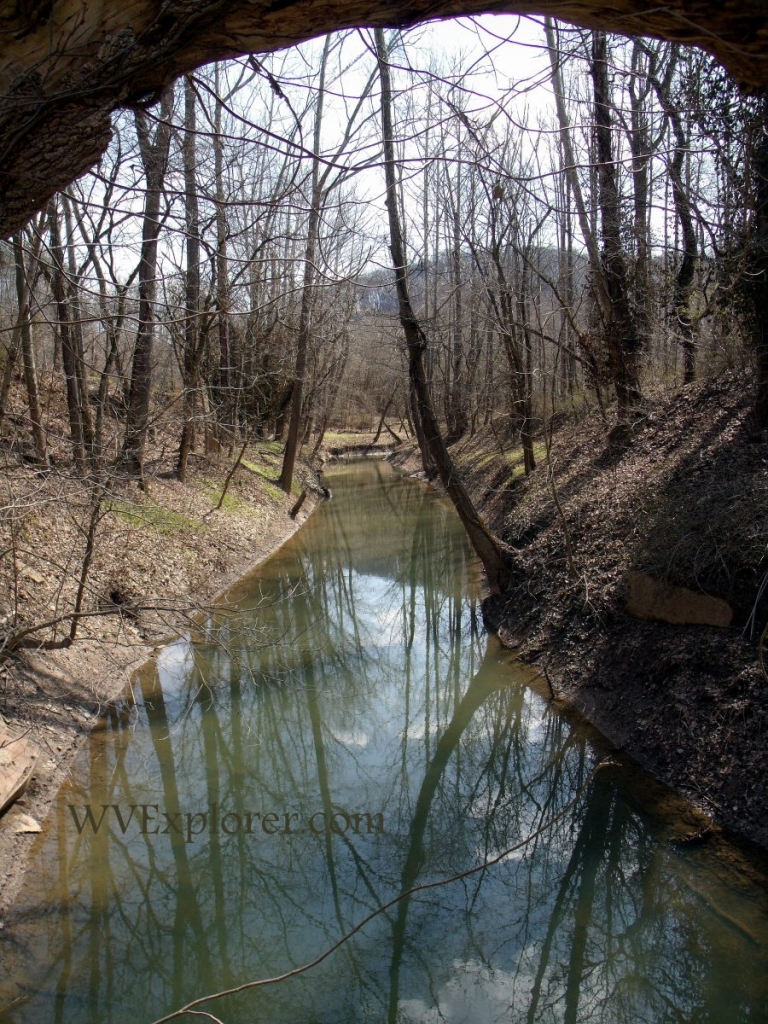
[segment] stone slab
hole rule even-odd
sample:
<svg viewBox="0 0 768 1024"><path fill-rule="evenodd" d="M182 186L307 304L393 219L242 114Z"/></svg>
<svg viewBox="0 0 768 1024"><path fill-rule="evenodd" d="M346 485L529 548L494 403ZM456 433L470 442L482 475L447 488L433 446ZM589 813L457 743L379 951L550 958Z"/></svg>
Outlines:
<svg viewBox="0 0 768 1024"><path fill-rule="evenodd" d="M0 718L0 815L23 794L32 776L39 754L37 747L22 731L10 728Z"/></svg>

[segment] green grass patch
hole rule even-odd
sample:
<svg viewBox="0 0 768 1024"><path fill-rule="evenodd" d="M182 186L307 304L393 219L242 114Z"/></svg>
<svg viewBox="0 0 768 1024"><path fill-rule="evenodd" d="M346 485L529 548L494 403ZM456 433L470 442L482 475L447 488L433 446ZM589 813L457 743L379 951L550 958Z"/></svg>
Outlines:
<svg viewBox="0 0 768 1024"><path fill-rule="evenodd" d="M260 478L258 484L261 490L274 500L275 493L279 494L283 493L274 485L278 484L281 469L274 464L260 465L242 459L241 464L252 473Z"/></svg>
<svg viewBox="0 0 768 1024"><path fill-rule="evenodd" d="M265 467L273 467L278 463L282 464L285 448L284 443L279 441L256 441L248 447L246 458L241 459L240 463L257 472Z"/></svg>
<svg viewBox="0 0 768 1024"><path fill-rule="evenodd" d="M108 509L119 518L137 527L152 529L162 533L171 533L202 529L202 524L198 521L182 514L150 502L146 503L139 503L115 498L110 501Z"/></svg>
<svg viewBox="0 0 768 1024"><path fill-rule="evenodd" d="M524 473L524 454L521 446L516 446L502 453L497 450L489 452L466 451L460 454L457 460L459 464L474 471L484 470L488 467L501 466L505 464L513 468L508 480L510 482ZM533 451L537 466L546 462L546 447L544 443L534 444Z"/></svg>
<svg viewBox="0 0 768 1024"><path fill-rule="evenodd" d="M248 513L253 511L252 505L233 492L231 483L220 509L227 512L243 512ZM205 495L210 501L213 508L217 508L221 497L224 480L219 481L206 481L203 486Z"/></svg>
<svg viewBox="0 0 768 1024"><path fill-rule="evenodd" d="M284 445L279 441L260 441L251 447L248 454L249 458L240 460L240 465L259 476L263 476L269 479L278 479L283 465L283 459ZM267 473L277 474L270 477Z"/></svg>
<svg viewBox="0 0 768 1024"><path fill-rule="evenodd" d="M282 502L283 498L283 491L276 485L266 480L264 480L260 486L267 497L274 502Z"/></svg>
<svg viewBox="0 0 768 1024"><path fill-rule="evenodd" d="M241 464L253 472L261 472L265 467L273 468L278 462L282 462L284 446L281 442L259 441L249 447L249 459L241 458Z"/></svg>
<svg viewBox="0 0 768 1024"><path fill-rule="evenodd" d="M258 441L251 448L258 453L274 457L282 457L284 446L282 442L278 441Z"/></svg>

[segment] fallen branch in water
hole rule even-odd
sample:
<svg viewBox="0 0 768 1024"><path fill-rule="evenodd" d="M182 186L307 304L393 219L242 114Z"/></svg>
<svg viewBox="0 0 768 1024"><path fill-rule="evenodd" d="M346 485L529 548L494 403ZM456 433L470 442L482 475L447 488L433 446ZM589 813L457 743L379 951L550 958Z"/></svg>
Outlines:
<svg viewBox="0 0 768 1024"><path fill-rule="evenodd" d="M290 518L295 519L298 513L307 497L307 492L305 488L290 511Z"/></svg>
<svg viewBox="0 0 768 1024"><path fill-rule="evenodd" d="M75 623L83 619L105 617L118 615L122 618L133 619L141 612L166 612L191 618L196 613L231 609L229 605L200 606L191 604L155 603L131 603L130 605L112 604L99 609L64 612L45 620L36 621L6 632L4 637L0 636L0 663L17 651L30 648L48 650L66 648L72 645L73 641L71 633L59 640L33 640L34 635L48 629L52 629L66 622Z"/></svg>
<svg viewBox="0 0 768 1024"><path fill-rule="evenodd" d="M368 915L353 928L315 958L307 963L277 976L253 981L198 998L175 1011L156 1020L151 1024L161 1024L178 1019L185 1015L205 1017L217 1024L224 1024L216 1016L208 1011L199 1009L203 1004L254 989L282 982L304 973L324 961L375 918L405 899L419 893L449 885L492 867L532 842L566 816L579 801L597 774L605 768L617 766L615 761L607 760L597 765L571 800L552 818L522 840L504 850L491 859L448 878L420 884L400 893Z"/></svg>

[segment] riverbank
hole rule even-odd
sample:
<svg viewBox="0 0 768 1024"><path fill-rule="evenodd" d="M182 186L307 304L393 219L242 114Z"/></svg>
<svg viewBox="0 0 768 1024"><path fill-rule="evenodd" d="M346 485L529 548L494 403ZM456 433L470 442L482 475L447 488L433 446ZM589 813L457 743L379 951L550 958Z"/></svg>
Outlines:
<svg viewBox="0 0 768 1024"><path fill-rule="evenodd" d="M116 480L107 490L99 515L83 606L90 616L80 621L74 645L56 648L70 628L69 619L29 635L28 647L0 664L0 714L14 732L32 741L40 752L26 793L0 819L0 921L19 886L32 833L16 831L42 823L52 800L91 730L99 725L104 708L128 693L132 674L166 639L185 630L191 619L216 603L231 586L283 544L309 516L319 497L312 474L302 467L291 497L276 486L282 446L265 442L251 447L227 484L232 460L195 458L185 484L173 479L171 459L157 458L145 492L130 480ZM43 477L21 464L6 474L6 506L13 511L5 520L4 548L14 554L2 562L2 621L7 633L14 608L17 621L29 625L50 621L74 607L93 510L91 496L83 484L69 475L52 473ZM290 514L304 485L310 494L294 519Z"/></svg>
<svg viewBox="0 0 768 1024"><path fill-rule="evenodd" d="M767 728L768 682L758 663L758 640L768 616L768 600L755 601L768 566L768 445L749 436L750 398L736 374L684 387L670 399L648 403L627 436L613 441L599 416L558 416L552 432L550 457L543 437L536 442L537 470L525 479L521 451L511 440L490 432L453 446L452 453L485 520L514 549L516 569L503 599L485 603L486 618L504 642L546 677L556 702L577 708L616 746L705 811L714 821L768 848ZM733 614L729 625L658 621L663 617L690 617L689 598L702 598L718 622L726 604ZM413 449L394 458L404 469L422 469ZM647 580L668 603L638 600Z"/></svg>

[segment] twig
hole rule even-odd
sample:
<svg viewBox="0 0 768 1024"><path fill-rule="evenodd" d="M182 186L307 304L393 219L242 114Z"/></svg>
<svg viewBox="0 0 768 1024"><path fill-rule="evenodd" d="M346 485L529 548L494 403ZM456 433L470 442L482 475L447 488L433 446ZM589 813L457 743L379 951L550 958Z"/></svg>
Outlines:
<svg viewBox="0 0 768 1024"><path fill-rule="evenodd" d="M753 638L756 621L758 606L768 585L768 570L764 574L758 589L749 618L744 628L742 636L748 633L751 640Z"/></svg>

